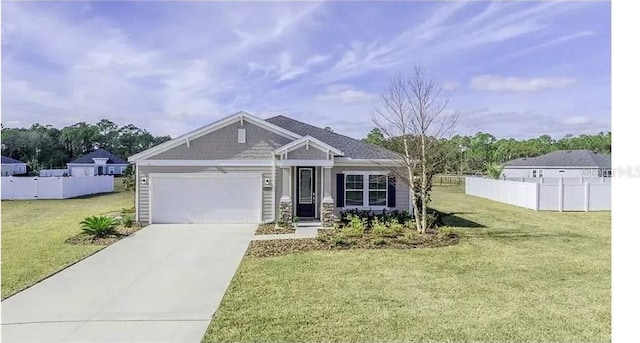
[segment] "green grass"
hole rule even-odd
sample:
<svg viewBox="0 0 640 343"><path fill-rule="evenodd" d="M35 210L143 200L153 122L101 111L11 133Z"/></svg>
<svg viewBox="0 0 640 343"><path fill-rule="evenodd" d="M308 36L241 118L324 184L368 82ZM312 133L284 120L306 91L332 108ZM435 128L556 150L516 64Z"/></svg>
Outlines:
<svg viewBox="0 0 640 343"><path fill-rule="evenodd" d="M460 225L479 224L481 228L460 227L454 230L463 235L458 245L437 249L391 250L316 251L269 258L245 258L204 338L204 342L266 342L443 341L466 342L471 341L610 342L610 212L590 213L536 212L465 195L460 187L435 187L433 208L459 214L448 223Z"/></svg>
<svg viewBox="0 0 640 343"><path fill-rule="evenodd" d="M30 200L2 201L1 205L2 243L2 299L8 297L83 258L105 247L104 246L72 245L64 243L66 239L81 232L80 221L88 216L118 211L125 207L133 207L133 195L122 189L121 179L115 179L115 193L80 198L60 200Z"/></svg>

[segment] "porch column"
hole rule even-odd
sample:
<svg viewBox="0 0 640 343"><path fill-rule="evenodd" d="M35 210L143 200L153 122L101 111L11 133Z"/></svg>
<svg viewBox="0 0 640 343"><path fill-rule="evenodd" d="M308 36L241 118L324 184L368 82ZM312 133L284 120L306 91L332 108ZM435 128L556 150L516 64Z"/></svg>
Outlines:
<svg viewBox="0 0 640 343"><path fill-rule="evenodd" d="M279 220L282 221L288 222L292 220L292 211L291 188L291 167L282 167L283 177L283 183L282 181L283 189L282 196L279 202Z"/></svg>
<svg viewBox="0 0 640 343"><path fill-rule="evenodd" d="M334 200L331 193L332 173L332 167L324 167L322 170L322 195L323 193L321 208L321 219L323 227L332 227L334 220Z"/></svg>

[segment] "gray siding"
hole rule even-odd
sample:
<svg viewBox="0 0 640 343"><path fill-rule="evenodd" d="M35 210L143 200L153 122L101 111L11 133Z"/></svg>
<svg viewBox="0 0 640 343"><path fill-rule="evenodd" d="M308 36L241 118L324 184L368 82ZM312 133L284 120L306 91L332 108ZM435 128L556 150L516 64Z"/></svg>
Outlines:
<svg viewBox="0 0 640 343"><path fill-rule="evenodd" d="M287 153L287 159L294 160L327 160L327 153L311 146L310 145L308 151L305 144L297 149Z"/></svg>
<svg viewBox="0 0 640 343"><path fill-rule="evenodd" d="M391 210L409 210L411 206L410 201L410 193L408 184L400 177L396 177L396 207ZM387 171L390 169L388 168L376 166L370 167L360 167L336 166L332 168L331 191L335 203L337 200L336 192L337 194L337 178L336 174L343 173L346 171ZM393 168L393 172L397 174L400 173L407 173L401 168ZM333 210L335 214L339 214L342 209L337 207Z"/></svg>
<svg viewBox="0 0 640 343"><path fill-rule="evenodd" d="M271 167L218 167L196 166L138 166L138 180L144 176L149 180L149 173L218 173L241 172L255 172L262 173L263 180L266 178L274 179L273 172ZM149 222L149 182L145 185L138 183L138 220L142 222ZM273 197L274 187L267 189L263 188L262 193L262 205L263 221L269 221L274 218Z"/></svg>
<svg viewBox="0 0 640 343"><path fill-rule="evenodd" d="M272 153L274 149L292 141L280 135L245 121L243 126L239 121L198 138L190 141L188 148L186 142L169 150L156 155L149 159L170 160L229 160L233 159L250 160L259 160L272 159ZM238 129L246 129L246 143L238 143Z"/></svg>

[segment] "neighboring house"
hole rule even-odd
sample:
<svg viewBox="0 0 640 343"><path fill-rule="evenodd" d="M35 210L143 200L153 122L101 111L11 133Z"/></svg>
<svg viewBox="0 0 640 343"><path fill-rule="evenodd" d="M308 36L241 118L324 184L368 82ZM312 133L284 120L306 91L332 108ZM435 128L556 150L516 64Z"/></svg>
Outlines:
<svg viewBox="0 0 640 343"><path fill-rule="evenodd" d="M263 120L245 112L240 112L130 157L129 162L136 164L136 215L138 221L153 223L206 223L213 222L252 223L269 222L297 217L301 219L321 220L324 226L331 226L334 216L346 209L397 210L412 211L408 184L396 176L406 170L399 167L399 155L382 148L283 116L278 116Z"/></svg>
<svg viewBox="0 0 640 343"><path fill-rule="evenodd" d="M27 173L27 163L5 156L1 156L1 170L2 176L7 176L18 175Z"/></svg>
<svg viewBox="0 0 640 343"><path fill-rule="evenodd" d="M98 149L90 153L68 163L67 168L70 176L83 176L106 175L123 175L129 163L127 161L115 155L104 149Z"/></svg>
<svg viewBox="0 0 640 343"><path fill-rule="evenodd" d="M503 171L503 177L507 179L516 178L549 178L568 177L572 178L583 177L611 177L611 155L601 154L588 150L560 150L536 157L530 158L521 158L510 161L506 163Z"/></svg>

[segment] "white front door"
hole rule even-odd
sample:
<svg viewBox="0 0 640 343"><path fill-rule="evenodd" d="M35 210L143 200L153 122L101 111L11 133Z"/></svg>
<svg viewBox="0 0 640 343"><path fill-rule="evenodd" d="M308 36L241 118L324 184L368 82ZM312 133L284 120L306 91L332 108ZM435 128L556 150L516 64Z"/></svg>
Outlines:
<svg viewBox="0 0 640 343"><path fill-rule="evenodd" d="M261 221L262 197L262 183L260 174L234 173L214 174L152 174L150 178L150 223L257 223Z"/></svg>

